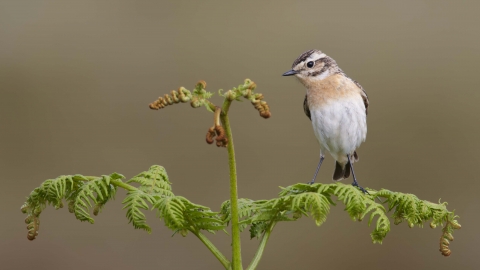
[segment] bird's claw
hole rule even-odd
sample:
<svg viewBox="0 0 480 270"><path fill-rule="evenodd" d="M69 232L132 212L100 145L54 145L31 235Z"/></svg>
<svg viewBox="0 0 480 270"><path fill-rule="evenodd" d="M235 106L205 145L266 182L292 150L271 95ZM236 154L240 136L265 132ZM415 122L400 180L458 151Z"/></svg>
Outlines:
<svg viewBox="0 0 480 270"><path fill-rule="evenodd" d="M353 186L358 188L365 194L371 195L370 194L367 190L360 186L359 186L357 182L353 182L352 185Z"/></svg>
<svg viewBox="0 0 480 270"><path fill-rule="evenodd" d="M306 183L309 184L311 185L315 183L315 180L313 180Z"/></svg>

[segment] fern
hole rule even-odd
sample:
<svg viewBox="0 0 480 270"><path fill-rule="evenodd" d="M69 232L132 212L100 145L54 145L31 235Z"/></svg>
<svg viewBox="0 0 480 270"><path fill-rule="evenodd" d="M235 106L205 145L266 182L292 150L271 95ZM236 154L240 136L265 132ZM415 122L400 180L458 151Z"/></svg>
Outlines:
<svg viewBox="0 0 480 270"><path fill-rule="evenodd" d="M454 216L453 212L449 212L446 207L447 203L446 202L437 204L427 201L418 199L415 195L389 191L390 190L383 189L373 194L377 197L386 198L386 202L389 206L389 211L395 209L393 216L396 225L406 220L410 228L416 225L422 227L423 223L431 219L431 227L436 227L437 225L441 225L449 220L449 217Z"/></svg>
<svg viewBox="0 0 480 270"><path fill-rule="evenodd" d="M140 190L128 191L128 193L122 204L126 205L122 208L128 210L126 215L129 221L133 225L135 229L142 229L151 234L151 228L147 225L146 220L145 214L139 209L149 210L150 209L146 202L147 200L150 204L154 204L156 200L153 196Z"/></svg>
<svg viewBox="0 0 480 270"><path fill-rule="evenodd" d="M241 233L249 224L248 218L252 216L256 211L256 207L253 200L249 199L241 198L238 201L238 207L240 223L240 229ZM223 223L228 225L232 218L231 213L231 205L230 200L226 200L221 206L220 215Z"/></svg>
<svg viewBox="0 0 480 270"><path fill-rule="evenodd" d="M96 178L90 181L84 182L78 188L78 192L75 192L75 197L71 199L74 201L73 205L74 213L77 219L81 221L87 221L92 224L94 223L94 219L90 216L89 212L92 207L91 201L93 201L97 207L96 213L98 214L98 209L106 203L109 199L113 198L116 192L116 187L110 184L110 180L119 180L124 178L124 176L119 174L114 173L108 176L105 175L101 177Z"/></svg>
<svg viewBox="0 0 480 270"><path fill-rule="evenodd" d="M178 196L174 196L172 197L165 197L155 203L153 207L157 209L157 216L161 219L163 219L166 226L175 232L180 231L183 236L186 236L187 232L190 231L197 232L201 230L205 230L213 233L214 231L223 230L225 226L223 221L220 218L217 212L213 212L207 207L192 203L184 197Z"/></svg>
<svg viewBox="0 0 480 270"><path fill-rule="evenodd" d="M74 214L79 220L84 221L95 222L88 213L91 206L90 199L94 201L98 209L96 212L98 215L98 210L103 206L105 202L114 197L116 189L115 186L109 184L111 179L118 180L124 177L115 173L108 176L96 177L88 178L82 175L63 175L53 179L49 179L43 182L38 188L34 189L28 197L26 202L21 209L27 216L26 221L28 230L27 239L34 240L38 234L40 219L40 215L47 205L52 205L57 209L63 208L63 200L68 200L69 211Z"/></svg>
<svg viewBox="0 0 480 270"><path fill-rule="evenodd" d="M292 200L291 207L291 211L297 211L301 212L306 215L311 216L315 221L317 226L319 226L326 221L326 218L329 212L330 206L330 202L327 197L319 193L305 193L294 196Z"/></svg>
<svg viewBox="0 0 480 270"><path fill-rule="evenodd" d="M133 225L135 229L142 229L150 233L152 229L147 224L145 214L139 209L149 210L150 208L147 203L154 204L161 198L167 196L171 197L173 194L171 187L171 183L168 178L166 171L162 166L155 165L150 167L148 171L145 171L131 178L127 183L138 183L141 185L136 189L132 190L127 193L127 196L122 203L124 205L123 209L127 209L127 213L126 215L129 221Z"/></svg>
<svg viewBox="0 0 480 270"><path fill-rule="evenodd" d="M151 109L157 110L173 104L189 102L194 109L203 106L213 113L213 126L209 128L206 137L206 142L212 144L215 138L217 146L227 148L230 170L230 200L224 202L221 206L220 212L214 212L208 207L196 204L181 196L174 195L166 170L158 164L122 183L123 175L115 173L101 176L66 175L47 180L31 192L21 210L26 214L27 238L32 241L38 234L40 222L40 215L48 204L57 209L63 208L64 199L68 204L68 209L79 220L94 223L94 219L90 215L92 208L94 216L98 214L109 200L113 200L119 187L128 191L123 203L128 221L135 228L151 232L151 228L147 223L143 210L156 209L157 216L164 221L166 227L185 236L190 232L197 237L212 253L226 269L242 269L240 238L240 232L249 227L251 238L261 238L258 250L247 269L252 270L257 267L271 232L276 224L283 221L294 221L304 216L312 217L318 227L326 221L331 205L335 206L337 201L345 205L344 209L353 220L361 222L367 217L369 226L376 222L371 235L373 243L382 243L390 230L390 223L387 213L392 212L393 222L397 225L406 221L410 227L421 226L430 220L430 227L443 226L440 242L440 251L445 257L451 254L449 247L454 230L461 228L454 213L447 210L447 203L434 203L418 199L415 195L389 191L385 189L377 191L368 188L369 194L364 194L355 187L339 183L331 184L295 184L280 190L279 197L267 200L238 199L235 158L228 112L233 101L248 99L263 118L270 118L271 111L262 94L255 92L256 84L247 78L244 83L223 93L219 92L224 99L223 106L217 106L209 100L212 96L211 92L206 91L206 82L200 81L196 84L193 93L183 87L159 98L149 105ZM232 234L232 260L228 260L204 235L203 231L214 233L225 228L230 223ZM375 199L385 198L385 202L377 203ZM387 211L383 204L389 205Z"/></svg>
<svg viewBox="0 0 480 270"><path fill-rule="evenodd" d="M154 165L149 168L149 170L141 173L131 178L127 183L131 183L133 182L141 184L138 189L144 192L153 196L159 196L157 197L166 196L173 196L171 185L171 183L168 178L168 176L164 167L156 165Z"/></svg>
<svg viewBox="0 0 480 270"><path fill-rule="evenodd" d="M364 217L370 213L369 226L375 217L378 217L374 231L370 234L374 243L381 243L390 229L390 223L386 214L385 208L380 204L376 203L372 198L363 194L356 188L350 185L339 184L296 184L286 188L282 188L280 194L280 198L255 202L256 208L256 212L242 223L252 226L250 228L251 237L258 237L263 234L268 226L269 222L290 221L298 219L303 215L312 217L318 226L325 222L330 209L330 205L335 205L331 197L333 195L345 204L345 209L354 220L361 221Z"/></svg>

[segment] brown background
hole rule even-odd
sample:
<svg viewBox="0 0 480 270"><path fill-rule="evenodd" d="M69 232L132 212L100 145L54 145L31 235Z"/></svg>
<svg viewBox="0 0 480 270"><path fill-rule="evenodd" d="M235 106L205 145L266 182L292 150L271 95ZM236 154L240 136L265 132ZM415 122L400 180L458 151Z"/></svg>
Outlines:
<svg viewBox="0 0 480 270"><path fill-rule="evenodd" d="M174 185L175 193L218 210L221 203L228 198L228 174L226 151L206 144L203 137L212 121L211 114L202 109L193 110L186 104L169 107L161 111L150 111L146 105L157 97L182 85L191 89L197 80L206 79L210 92L237 86L247 77L255 81L271 107L273 118L264 121L247 102L234 104L231 113L238 163L240 197L266 199L276 196L280 186L309 181L318 162L319 147L302 107L305 90L294 78L280 77L300 53L311 48L321 49L335 59L347 74L362 84L370 96L368 139L358 151L362 161L355 166L361 184L376 189L382 188L415 194L422 199L447 201L461 218L462 230L456 232L451 257L443 258L438 251L440 229L420 228L409 229L405 223L394 227L382 245L371 244L367 222L353 223L340 205L333 208L327 222L319 228L308 218L277 226L267 247L260 269L465 269L479 269L479 152L480 148L478 64L480 60L479 1L255 1L238 3L191 1L0 1L0 162L1 182L0 269L221 269L220 265L195 237L174 235L149 211L148 222L154 228L151 235L131 228L120 205L125 193L120 191L116 200L109 203L93 225L78 222L68 211L49 208L43 213L40 234L36 241L28 242L20 208L26 195L43 181L64 174L100 175L118 172L130 177L156 164L165 166ZM245 232L242 237L245 266L250 261L258 243ZM331 183L333 161L329 155L317 180ZM229 236L219 232L212 239L230 257Z"/></svg>

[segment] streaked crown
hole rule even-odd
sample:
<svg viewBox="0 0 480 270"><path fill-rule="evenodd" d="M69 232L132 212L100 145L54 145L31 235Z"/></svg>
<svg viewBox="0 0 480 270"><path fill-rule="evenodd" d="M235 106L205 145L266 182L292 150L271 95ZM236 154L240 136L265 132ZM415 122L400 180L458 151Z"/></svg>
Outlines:
<svg viewBox="0 0 480 270"><path fill-rule="evenodd" d="M310 50L303 53L293 62L291 70L283 74L285 76L295 75L301 82L305 84L307 80L322 80L326 78L331 75L342 72L335 61L335 60L319 50Z"/></svg>

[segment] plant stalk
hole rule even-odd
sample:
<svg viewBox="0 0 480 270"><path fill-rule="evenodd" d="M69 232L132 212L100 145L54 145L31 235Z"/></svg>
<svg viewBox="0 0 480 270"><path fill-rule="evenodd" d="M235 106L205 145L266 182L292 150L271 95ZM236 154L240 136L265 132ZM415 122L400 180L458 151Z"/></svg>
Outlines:
<svg viewBox="0 0 480 270"><path fill-rule="evenodd" d="M237 180L236 164L233 140L231 129L228 116L228 112L230 105L232 101L226 99L223 105L221 116L221 121L225 131L228 141L227 148L228 152L230 175L230 194L231 212L232 220L231 218L232 230L232 266L233 270L243 270L241 254L240 229L239 224L238 203Z"/></svg>
<svg viewBox="0 0 480 270"><path fill-rule="evenodd" d="M205 244L205 245L220 262L225 268L225 269L229 269L230 265L230 263L226 257L213 245L207 237L200 232L199 232L192 230L190 231L199 238L201 242ZM111 180L110 183L115 186L120 187L128 191L133 191L137 190L137 188L121 181L115 180ZM86 181L90 181L100 178L96 176L86 176L85 178L89 180L82 179L80 178L75 180Z"/></svg>
<svg viewBox="0 0 480 270"><path fill-rule="evenodd" d="M213 245L207 237L200 232L198 232L191 230L191 232L199 238L199 239L212 253L220 262L225 268L225 269L229 269L230 265L230 263L226 257Z"/></svg>
<svg viewBox="0 0 480 270"><path fill-rule="evenodd" d="M137 190L137 188L133 186L118 180L111 180L110 183L115 186L120 187L128 191L133 191ZM74 180L85 181L93 181L93 180L101 178L102 177L92 176L85 176L86 179L89 179L87 180L85 180L81 178L74 178Z"/></svg>
<svg viewBox="0 0 480 270"><path fill-rule="evenodd" d="M264 234L258 248L256 253L250 264L247 268L247 270L255 270L260 261L261 258L263 254L263 252L266 246L266 244L273 229L276 223L273 221L272 221L267 229Z"/></svg>

